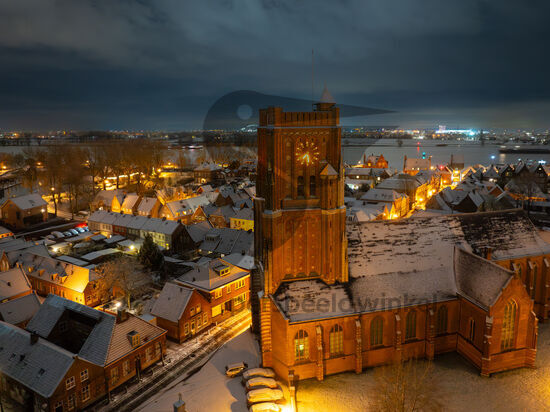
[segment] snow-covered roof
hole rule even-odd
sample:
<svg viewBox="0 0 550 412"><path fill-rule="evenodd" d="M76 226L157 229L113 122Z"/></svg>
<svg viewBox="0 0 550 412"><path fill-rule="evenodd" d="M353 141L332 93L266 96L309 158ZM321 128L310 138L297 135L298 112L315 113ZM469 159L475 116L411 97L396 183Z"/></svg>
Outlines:
<svg viewBox="0 0 550 412"><path fill-rule="evenodd" d="M362 196L361 199L362 200L374 202L392 202L407 196L390 189L386 189L372 188Z"/></svg>
<svg viewBox="0 0 550 412"><path fill-rule="evenodd" d="M38 311L26 327L27 330L36 333L43 338L47 338L62 316L67 311L75 312L89 319L93 326L86 338L82 346L77 353L79 357L97 365L105 365L112 333L116 322L116 317L112 315L72 301L50 294L43 303Z"/></svg>
<svg viewBox="0 0 550 412"><path fill-rule="evenodd" d="M50 398L57 388L74 362L73 354L41 338L34 343L31 342L31 333L23 329L4 322L0 322L0 367L3 374L22 384L45 398Z"/></svg>
<svg viewBox="0 0 550 412"><path fill-rule="evenodd" d="M143 197L139 203L138 207L137 208L137 212L140 214L149 215L157 202L157 198L147 197Z"/></svg>
<svg viewBox="0 0 550 412"><path fill-rule="evenodd" d="M185 286L176 284L168 281L164 286L159 296L156 300L151 310L152 315L168 320L175 323L178 323L193 293L193 289Z"/></svg>
<svg viewBox="0 0 550 412"><path fill-rule="evenodd" d="M205 291L211 291L227 284L246 277L251 273L247 270L243 269L231 264L223 259L214 259L203 265L196 265L194 269L180 276L177 280L182 283ZM221 276L217 270L222 267L230 268L229 274Z"/></svg>
<svg viewBox="0 0 550 412"><path fill-rule="evenodd" d="M254 257L252 256L240 253L233 253L224 257L223 260L243 269L250 270L254 269L255 267Z"/></svg>
<svg viewBox="0 0 550 412"><path fill-rule="evenodd" d="M136 205L136 203L140 201L140 197L138 194L134 193L130 193L125 197L121 207L124 210L129 210L133 209Z"/></svg>
<svg viewBox="0 0 550 412"><path fill-rule="evenodd" d="M17 206L20 210L26 210L42 206L47 206L47 202L43 199L41 195L37 193L33 193L21 196L7 199Z"/></svg>
<svg viewBox="0 0 550 412"><path fill-rule="evenodd" d="M550 245L542 240L523 211L510 211L477 213L431 217L417 217L396 221L381 221L348 225L348 254L350 283L343 285L328 286L318 280L307 280L281 284L273 298L285 315L293 322L357 313L387 310L402 307L455 299L459 293L484 309L491 306L511 277L510 272L474 254L482 255L487 248L492 247L492 260L506 259L550 253ZM336 306L320 307L321 301L326 302L336 302ZM303 307L304 302L313 298L313 302Z"/></svg>
<svg viewBox="0 0 550 412"><path fill-rule="evenodd" d="M40 307L40 301L35 293L32 293L0 304L0 320L16 325L30 320Z"/></svg>
<svg viewBox="0 0 550 412"><path fill-rule="evenodd" d="M30 283L22 269L18 267L16 267L9 270L0 273L0 301L4 300L23 293L29 292L32 288Z"/></svg>
<svg viewBox="0 0 550 412"><path fill-rule="evenodd" d="M457 288L457 292L479 306L487 310L494 304L507 284L514 277L512 272L492 262L482 258L464 250L457 248L454 255L454 271Z"/></svg>

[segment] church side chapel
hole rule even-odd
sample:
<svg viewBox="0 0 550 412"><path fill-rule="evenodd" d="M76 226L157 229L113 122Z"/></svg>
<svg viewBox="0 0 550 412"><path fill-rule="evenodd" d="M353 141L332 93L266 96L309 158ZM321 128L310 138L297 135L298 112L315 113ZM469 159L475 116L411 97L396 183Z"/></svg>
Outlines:
<svg viewBox="0 0 550 412"><path fill-rule="evenodd" d="M438 354L455 351L478 368L482 376L519 367L535 367L538 318L548 319L550 245L542 240L525 214L520 210L360 223L346 225L343 189L344 174L341 153L341 132L339 126L339 110L326 87L313 112L285 112L277 106L261 110L258 131L258 153L257 196L255 200L255 250L258 269L254 281L256 299L252 326L259 333L263 366L272 367L281 379L322 379L327 375L348 371L359 373L366 368L413 357L432 359Z"/></svg>

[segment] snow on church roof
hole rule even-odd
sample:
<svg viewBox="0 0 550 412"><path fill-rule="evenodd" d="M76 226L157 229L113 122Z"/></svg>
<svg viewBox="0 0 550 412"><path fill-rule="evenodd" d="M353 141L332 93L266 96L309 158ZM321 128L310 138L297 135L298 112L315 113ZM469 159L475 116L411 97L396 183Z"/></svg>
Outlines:
<svg viewBox="0 0 550 412"><path fill-rule="evenodd" d="M492 260L498 260L550 253L550 245L543 241L522 210L430 217L414 217L405 220L372 222L348 225L348 254L350 283L343 285L325 285L321 280L307 280L282 284L272 298L291 322L296 322L349 314L386 310L408 306L455 299L460 294L485 309L493 304L513 274L474 254L482 255L487 248L492 248Z"/></svg>

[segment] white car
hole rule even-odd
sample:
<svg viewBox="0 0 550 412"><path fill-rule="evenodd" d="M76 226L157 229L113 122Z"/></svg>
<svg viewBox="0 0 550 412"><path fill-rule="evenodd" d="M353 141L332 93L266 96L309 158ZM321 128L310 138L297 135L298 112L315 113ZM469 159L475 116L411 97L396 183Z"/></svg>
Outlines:
<svg viewBox="0 0 550 412"><path fill-rule="evenodd" d="M249 408L249 412L280 412L282 408L278 405L274 403L270 402L261 402L263 403L258 403L253 405Z"/></svg>
<svg viewBox="0 0 550 412"><path fill-rule="evenodd" d="M273 370L268 368L252 368L254 369L250 369L243 374L243 379L247 380L253 377L259 377L274 378L275 374Z"/></svg>
<svg viewBox="0 0 550 412"><path fill-rule="evenodd" d="M267 387L273 389L278 388L278 384L275 379L260 376L258 377L254 377L246 381L246 389L249 390L254 389L260 387Z"/></svg>
<svg viewBox="0 0 550 412"><path fill-rule="evenodd" d="M249 405L254 403L265 402L276 402L284 399L283 391L279 389L261 388L252 390L247 393L247 401Z"/></svg>
<svg viewBox="0 0 550 412"><path fill-rule="evenodd" d="M244 362L234 364L228 365L225 367L227 376L232 378L238 376L249 366Z"/></svg>

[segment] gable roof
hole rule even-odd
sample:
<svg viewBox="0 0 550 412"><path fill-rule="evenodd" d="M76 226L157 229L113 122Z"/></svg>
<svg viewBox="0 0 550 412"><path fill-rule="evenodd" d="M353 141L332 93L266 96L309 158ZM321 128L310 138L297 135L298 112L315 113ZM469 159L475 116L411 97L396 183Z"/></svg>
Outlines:
<svg viewBox="0 0 550 412"><path fill-rule="evenodd" d="M28 321L33 317L40 307L40 302L36 294L34 292L29 294L0 304L0 320L15 325Z"/></svg>
<svg viewBox="0 0 550 412"><path fill-rule="evenodd" d="M109 340L108 352L105 363L107 365L116 361L131 352L135 350L130 341L128 334L134 331L138 332L142 343L148 342L167 332L165 330L139 317L132 314L128 314L128 318L124 321L115 323L114 328Z"/></svg>
<svg viewBox="0 0 550 412"><path fill-rule="evenodd" d="M28 292L32 289L31 285L25 274L21 268L16 267L4 272L0 272L0 301L7 299L19 294L23 293Z"/></svg>
<svg viewBox="0 0 550 412"><path fill-rule="evenodd" d="M457 289L457 293L463 296L477 305L487 310L495 303L503 290L513 277L514 273L492 262L475 255L460 248L455 248L453 261L455 278Z"/></svg>
<svg viewBox="0 0 550 412"><path fill-rule="evenodd" d="M37 333L40 336L47 339L53 329L66 310L73 311L93 320L96 322L78 353L79 357L97 365L105 365L112 335L116 319L115 316L69 300L50 294L43 303L38 311L28 324L26 328L28 331Z"/></svg>
<svg viewBox="0 0 550 412"><path fill-rule="evenodd" d="M148 214L152 213L153 207L157 204L158 200L157 198L147 197L143 197L140 202L137 208L137 212L143 214Z"/></svg>
<svg viewBox="0 0 550 412"><path fill-rule="evenodd" d="M8 198L5 202L10 201L20 209L22 210L26 210L42 206L47 206L47 202L43 199L41 195L37 193L32 193L30 194L21 196L13 198Z"/></svg>
<svg viewBox="0 0 550 412"><path fill-rule="evenodd" d="M23 329L0 321L0 366L2 373L6 375L45 398L51 397L56 389L62 381L74 361L73 354L41 338L31 345L30 333Z"/></svg>
<svg viewBox="0 0 550 412"><path fill-rule="evenodd" d="M193 293L193 289L185 286L176 284L168 281L164 286L159 296L155 302L151 311L152 315L177 323L182 316Z"/></svg>
<svg viewBox="0 0 550 412"><path fill-rule="evenodd" d="M211 291L232 282L250 275L249 271L238 267L227 262L219 258L218 259L214 259L202 265L196 265L194 269L180 276L177 281L195 288L210 292ZM229 267L230 273L221 277L215 270L219 267Z"/></svg>

